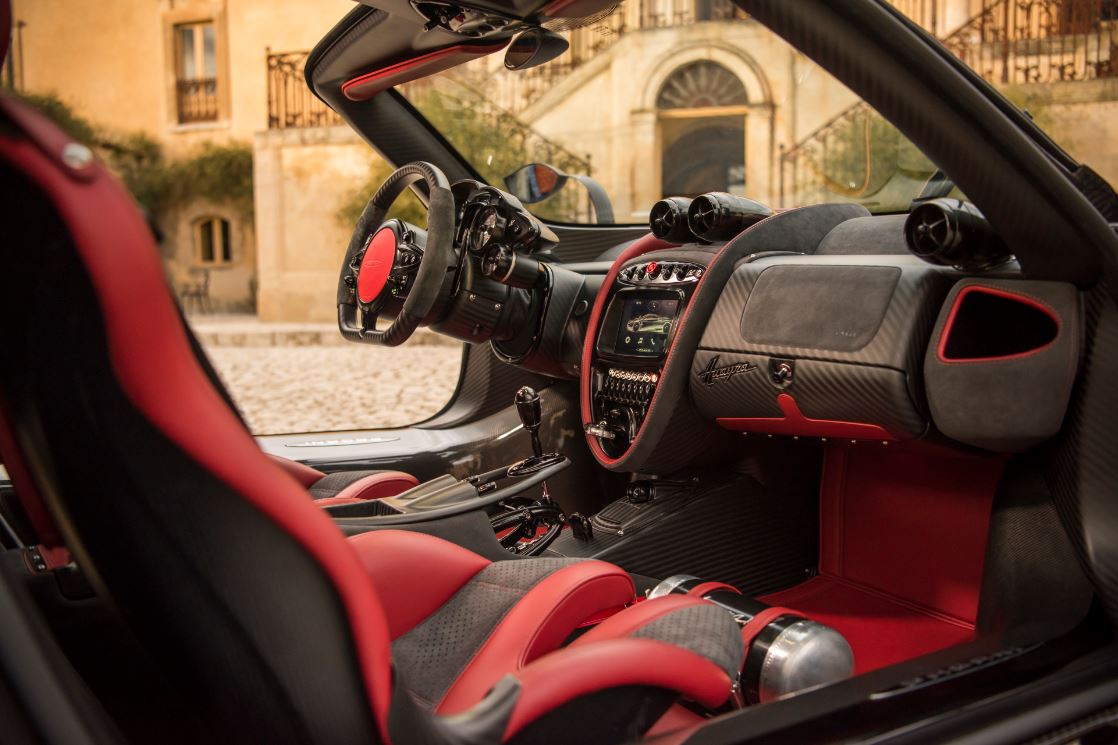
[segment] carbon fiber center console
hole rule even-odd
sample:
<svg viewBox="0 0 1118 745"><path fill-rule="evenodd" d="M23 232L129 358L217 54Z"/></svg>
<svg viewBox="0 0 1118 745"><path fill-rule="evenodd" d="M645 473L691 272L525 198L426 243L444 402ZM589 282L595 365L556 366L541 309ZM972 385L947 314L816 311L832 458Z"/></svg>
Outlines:
<svg viewBox="0 0 1118 745"><path fill-rule="evenodd" d="M612 457L623 454L637 435L650 407L680 320L696 284L706 270L704 265L690 261L636 259L622 267L614 281L595 344L591 384L591 402L593 421L587 428L588 433L598 438L604 452Z"/></svg>

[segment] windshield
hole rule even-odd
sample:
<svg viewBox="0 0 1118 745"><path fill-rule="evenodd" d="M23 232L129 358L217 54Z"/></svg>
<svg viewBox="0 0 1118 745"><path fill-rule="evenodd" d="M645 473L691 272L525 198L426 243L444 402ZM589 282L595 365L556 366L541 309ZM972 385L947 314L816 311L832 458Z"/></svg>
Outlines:
<svg viewBox="0 0 1118 745"><path fill-rule="evenodd" d="M666 196L693 197L709 191L726 191L782 208L822 202L858 202L873 212L905 212L936 171L935 166L870 107L808 59L725 0L631 0L590 25L565 32L571 48L550 63L518 72L505 69L500 54L478 60L403 88L404 95L490 183L511 190L527 202L512 175L525 164L547 164L559 175L553 193L527 205L539 217L569 223L609 222L644 223L653 203ZM594 198L594 186L608 198L607 211Z"/></svg>

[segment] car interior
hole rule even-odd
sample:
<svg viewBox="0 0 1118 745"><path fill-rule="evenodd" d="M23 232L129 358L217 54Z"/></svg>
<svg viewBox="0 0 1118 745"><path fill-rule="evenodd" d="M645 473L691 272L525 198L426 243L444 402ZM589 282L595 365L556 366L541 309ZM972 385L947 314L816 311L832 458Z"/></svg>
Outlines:
<svg viewBox="0 0 1118 745"><path fill-rule="evenodd" d="M459 389L444 411L410 428L253 437L168 290L149 227L112 174L44 117L14 99L0 98L0 208L7 234L0 273L0 458L11 482L0 486L3 551L3 669L10 674L0 711L47 742L371 742L422 743L819 742L888 729L912 717L964 711L975 698L1034 682L1110 645L1115 598L1115 242L1116 199L882 3L742 2L743 8L874 104L953 179L898 214L872 214L857 203L817 203L784 210L720 191L649 204L649 225L571 225L539 219L525 201L555 174L535 165L514 184L488 184L394 87L496 51L523 58L548 54L547 21L579 22L605 9L600 0L488 0L460 5L374 0L360 3L322 39L305 68L309 88L398 168L369 199L343 255L334 299L340 334L353 343L400 346L422 327L465 343ZM425 227L387 215L409 189L426 205ZM912 65L873 65L875 51L891 46ZM862 55L842 52L856 38Z"/></svg>

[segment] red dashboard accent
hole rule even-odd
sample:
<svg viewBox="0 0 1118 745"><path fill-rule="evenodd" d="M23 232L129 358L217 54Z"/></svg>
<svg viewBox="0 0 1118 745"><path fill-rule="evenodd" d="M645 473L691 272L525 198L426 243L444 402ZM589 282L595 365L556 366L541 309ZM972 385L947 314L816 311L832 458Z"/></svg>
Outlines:
<svg viewBox="0 0 1118 745"><path fill-rule="evenodd" d="M395 259L396 243L396 236L392 228L384 227L372 236L361 262L357 283L358 296L362 303L371 303L382 291L387 281Z"/></svg>
<svg viewBox="0 0 1118 745"><path fill-rule="evenodd" d="M940 362L951 364L962 364L1012 360L1032 356L1049 348L1055 343L1058 335L1046 344L1024 352L994 357L984 357L950 358L946 356L946 348L959 311L965 298L972 293L982 293L1012 300L1037 309L1049 316L1056 325L1058 330L1061 326L1061 320L1057 312L1047 305L1031 297L996 288L979 285L969 285L961 290L956 297L943 328L937 347L937 357Z"/></svg>
<svg viewBox="0 0 1118 745"><path fill-rule="evenodd" d="M783 418L721 417L715 419L720 427L733 431L817 437L829 437L891 441L897 439L883 427L874 424L806 418L799 409L793 397L785 392L777 395L777 403L785 415Z"/></svg>
<svg viewBox="0 0 1118 745"><path fill-rule="evenodd" d="M353 78L342 84L341 89L344 96L353 101L367 100L382 91L394 86L448 69L476 57L484 56L498 51L507 45L507 39L495 44L479 45L457 45L441 49Z"/></svg>

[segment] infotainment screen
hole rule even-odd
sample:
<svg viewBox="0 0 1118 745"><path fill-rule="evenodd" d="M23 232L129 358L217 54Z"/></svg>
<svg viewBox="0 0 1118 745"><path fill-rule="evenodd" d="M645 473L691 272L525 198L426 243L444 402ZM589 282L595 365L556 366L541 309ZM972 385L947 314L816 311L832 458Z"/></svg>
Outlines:
<svg viewBox="0 0 1118 745"><path fill-rule="evenodd" d="M658 356L664 353L668 337L675 322L680 300L676 299L638 297L625 298L622 310L621 321L615 345L615 352L622 354L645 356Z"/></svg>

